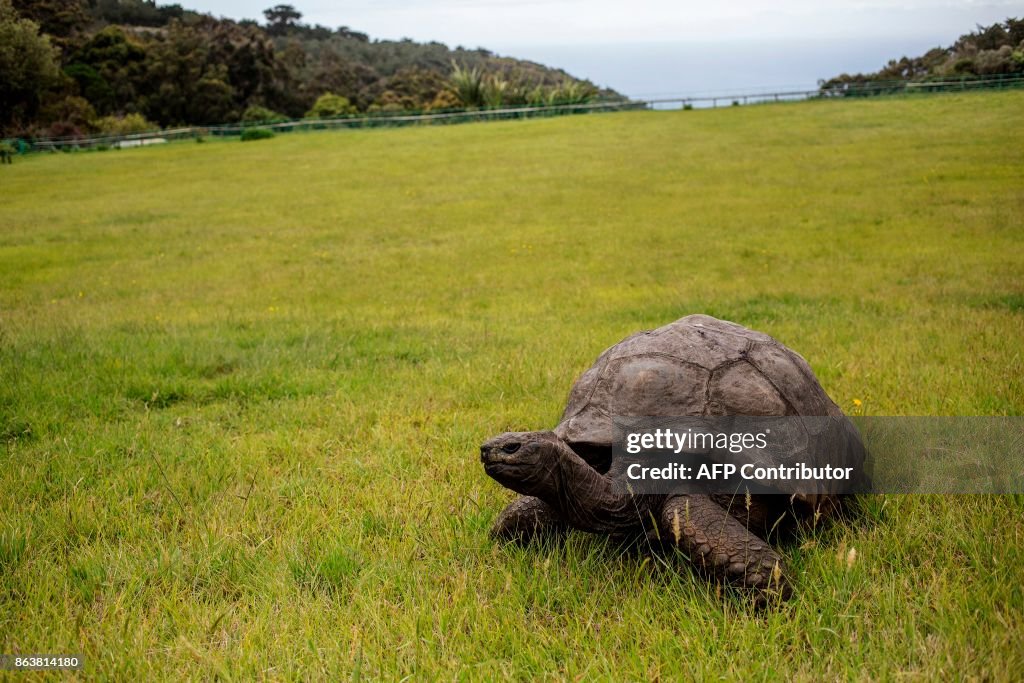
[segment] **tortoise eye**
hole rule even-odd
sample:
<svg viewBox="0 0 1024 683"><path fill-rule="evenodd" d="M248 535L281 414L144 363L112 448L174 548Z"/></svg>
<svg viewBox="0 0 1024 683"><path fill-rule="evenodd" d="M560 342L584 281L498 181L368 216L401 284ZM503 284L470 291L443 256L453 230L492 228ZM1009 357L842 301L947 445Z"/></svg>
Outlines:
<svg viewBox="0 0 1024 683"><path fill-rule="evenodd" d="M517 442L512 442L504 445L501 448L502 451L508 454L513 454L517 452L521 448L521 444Z"/></svg>

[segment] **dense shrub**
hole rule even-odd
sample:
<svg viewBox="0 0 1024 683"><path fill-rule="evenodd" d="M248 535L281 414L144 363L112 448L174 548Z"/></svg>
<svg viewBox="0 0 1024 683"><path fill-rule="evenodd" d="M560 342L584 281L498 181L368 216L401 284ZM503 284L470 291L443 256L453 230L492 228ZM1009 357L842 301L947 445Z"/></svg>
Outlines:
<svg viewBox="0 0 1024 683"><path fill-rule="evenodd" d="M128 135L156 130L160 127L149 121L143 115L136 113L132 113L122 117L114 116L109 116L98 119L95 123L95 127L98 128L101 133L109 135Z"/></svg>
<svg viewBox="0 0 1024 683"><path fill-rule="evenodd" d="M56 138L75 138L82 137L87 134L88 129L69 121L60 120L53 122L46 128L43 131L45 137Z"/></svg>
<svg viewBox="0 0 1024 683"><path fill-rule="evenodd" d="M396 102L389 102L384 104L373 104L367 109L367 113L372 114L399 114L410 110Z"/></svg>
<svg viewBox="0 0 1024 683"><path fill-rule="evenodd" d="M485 86L483 74L479 68L467 68L452 61L453 70L450 77L454 93L464 107L471 108L483 106L485 102Z"/></svg>
<svg viewBox="0 0 1024 683"><path fill-rule="evenodd" d="M428 106L429 110L444 110L457 108L461 106L461 102L456 94L450 90L445 89L439 92Z"/></svg>
<svg viewBox="0 0 1024 683"><path fill-rule="evenodd" d="M241 135L241 141L248 141L274 138L274 132L265 128L246 128Z"/></svg>
<svg viewBox="0 0 1024 683"><path fill-rule="evenodd" d="M318 98L313 106L305 115L306 118L333 118L351 115L358 113L356 107L345 97L328 92L322 95Z"/></svg>
<svg viewBox="0 0 1024 683"><path fill-rule="evenodd" d="M982 75L1007 74L1013 73L1018 67L1017 61L1013 57L1014 52L1011 46L1007 45L1003 45L996 50L984 50L979 53L975 59L975 73Z"/></svg>
<svg viewBox="0 0 1024 683"><path fill-rule="evenodd" d="M37 131L44 135L57 137L62 136L75 136L89 133L95 126L96 113L94 109L86 99L76 96L69 96L49 102L41 111L40 118L46 125L38 127Z"/></svg>
<svg viewBox="0 0 1024 683"><path fill-rule="evenodd" d="M589 102L594 99L597 93L596 89L589 84L577 81L565 80L558 86L550 90L548 94L548 104L581 104Z"/></svg>
<svg viewBox="0 0 1024 683"><path fill-rule="evenodd" d="M246 124L279 122L288 120L288 117L280 113L259 105L252 105L246 108L241 118L241 122Z"/></svg>

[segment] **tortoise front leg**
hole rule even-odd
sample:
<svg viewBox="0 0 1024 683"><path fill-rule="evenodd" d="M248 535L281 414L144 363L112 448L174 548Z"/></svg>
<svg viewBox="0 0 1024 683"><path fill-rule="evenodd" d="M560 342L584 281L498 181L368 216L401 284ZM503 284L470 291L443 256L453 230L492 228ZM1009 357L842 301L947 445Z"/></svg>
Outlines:
<svg viewBox="0 0 1024 683"><path fill-rule="evenodd" d="M492 537L498 540L525 543L539 537L559 533L567 529L568 525L555 509L540 499L532 496L519 496L508 505L498 516L490 532Z"/></svg>
<svg viewBox="0 0 1024 683"><path fill-rule="evenodd" d="M663 539L667 539L686 552L697 567L712 574L718 579L735 587L757 591L760 602L774 594L787 599L791 594L791 587L784 573L782 558L763 540L752 533L720 505L705 495L674 495L666 499L659 519L659 531Z"/></svg>

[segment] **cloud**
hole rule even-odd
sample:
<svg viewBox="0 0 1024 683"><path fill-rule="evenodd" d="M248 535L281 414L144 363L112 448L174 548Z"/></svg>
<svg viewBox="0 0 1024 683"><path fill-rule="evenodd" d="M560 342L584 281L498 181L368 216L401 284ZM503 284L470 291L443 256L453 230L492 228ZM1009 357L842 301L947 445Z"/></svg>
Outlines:
<svg viewBox="0 0 1024 683"><path fill-rule="evenodd" d="M979 23L989 23L1022 13L1020 3L1001 0L951 2L947 0L783 0L767 3L762 0L732 0L726 4L701 0L451 0L378 0L347 4L292 0L308 22L334 27L344 25L369 33L372 37L391 39L406 37L422 40L439 40L451 45L488 46L542 44L611 44L677 41L709 41L793 38L876 37L882 35L935 36L935 41L949 41ZM251 4L233 0L198 0L201 9L228 16L252 16Z"/></svg>

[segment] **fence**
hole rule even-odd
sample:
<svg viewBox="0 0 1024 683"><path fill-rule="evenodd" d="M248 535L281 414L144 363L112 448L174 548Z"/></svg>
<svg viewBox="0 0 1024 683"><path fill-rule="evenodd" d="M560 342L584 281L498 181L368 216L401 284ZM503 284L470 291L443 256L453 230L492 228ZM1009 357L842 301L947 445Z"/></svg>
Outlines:
<svg viewBox="0 0 1024 683"><path fill-rule="evenodd" d="M281 133L297 131L446 124L472 121L529 118L608 111L620 111L647 108L644 101L618 100L587 103L512 107L420 113L381 114L323 119L304 119L267 122L185 127L128 134L40 138L13 141L20 151L53 151L76 149L133 147L191 138L238 137L247 129L259 128Z"/></svg>
<svg viewBox="0 0 1024 683"><path fill-rule="evenodd" d="M827 98L867 97L885 95L907 95L958 92L971 90L1024 88L1024 74L998 74L985 77L927 80L923 81L885 80L854 82L828 85L824 84L814 89L763 92L749 91L732 94L711 93L700 95L653 99L643 101L651 108L683 107L701 105L716 107L720 105L741 105Z"/></svg>
<svg viewBox="0 0 1024 683"><path fill-rule="evenodd" d="M981 77L939 78L916 81L896 80L882 80L826 84L821 87L821 94L825 97L865 97L894 94L943 93L987 89L1011 89L1024 87L1024 74L995 74Z"/></svg>
<svg viewBox="0 0 1024 683"><path fill-rule="evenodd" d="M814 89L773 92L744 92L733 94L714 94L642 100L622 100L540 106L526 106L419 113L380 114L326 119L305 119L247 124L234 124L200 127L185 127L122 135L104 135L44 138L11 141L19 152L143 146L176 140L211 137L238 137L248 128L260 128L282 133L295 131L447 124L474 121L511 119L644 109L689 108L696 106L742 105L813 99L925 94L985 89L1005 89L1024 88L1024 73L986 77L921 81L870 81L835 84Z"/></svg>

